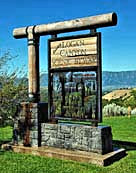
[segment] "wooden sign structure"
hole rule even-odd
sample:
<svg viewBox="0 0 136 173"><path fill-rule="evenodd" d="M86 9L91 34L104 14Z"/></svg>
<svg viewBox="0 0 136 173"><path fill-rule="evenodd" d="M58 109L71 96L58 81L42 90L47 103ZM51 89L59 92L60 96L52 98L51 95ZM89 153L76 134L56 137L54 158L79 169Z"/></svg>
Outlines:
<svg viewBox="0 0 136 173"><path fill-rule="evenodd" d="M29 97L31 102L33 102L37 103L40 101L39 92L40 89L39 84L39 46L40 36L49 35L56 35L60 33L64 33L74 31L86 30L88 29L90 30L99 28L104 27L113 26L117 24L117 17L116 13L111 13L107 14L103 14L101 15L88 17L67 21L52 23L40 25L31 26L20 28L14 29L13 34L14 37L18 39L23 38L27 38L28 40L28 48L29 70ZM67 68L66 63L69 67L74 68L80 68L81 66L85 68L89 68L90 66L93 68L99 67L98 64L98 59L96 59L97 53L98 48L95 43L97 38L93 36L93 38L89 37L83 38L82 39L76 38L78 39L70 38L75 40L64 40L60 45L59 41L62 41L58 39L56 43L52 41L52 53L51 51L52 59L51 66L53 71L54 70L61 69L62 65L64 67L62 68ZM98 73L100 73L100 69L98 68L99 70L97 71L98 75L97 76L102 76ZM101 77L97 77L100 78L97 80L101 80ZM100 92L98 95L101 96ZM79 50L79 47L83 47L81 48Z"/></svg>

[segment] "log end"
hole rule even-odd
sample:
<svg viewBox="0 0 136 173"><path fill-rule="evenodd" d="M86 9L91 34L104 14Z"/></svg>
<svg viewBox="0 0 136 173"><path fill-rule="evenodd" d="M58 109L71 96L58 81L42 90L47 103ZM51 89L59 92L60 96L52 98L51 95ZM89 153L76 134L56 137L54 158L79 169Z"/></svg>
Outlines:
<svg viewBox="0 0 136 173"><path fill-rule="evenodd" d="M113 26L117 25L117 20L118 22L117 18L117 15L114 11L112 14L112 16Z"/></svg>

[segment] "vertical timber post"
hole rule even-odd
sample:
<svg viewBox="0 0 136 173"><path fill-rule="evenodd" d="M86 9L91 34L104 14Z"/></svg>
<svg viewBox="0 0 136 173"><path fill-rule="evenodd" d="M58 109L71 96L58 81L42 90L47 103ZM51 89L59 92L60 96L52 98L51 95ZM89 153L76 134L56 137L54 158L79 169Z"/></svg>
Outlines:
<svg viewBox="0 0 136 173"><path fill-rule="evenodd" d="M39 78L39 36L34 35L34 26L30 27L27 28L28 40L28 53L29 69L29 98L30 102L38 103L40 99L40 95Z"/></svg>

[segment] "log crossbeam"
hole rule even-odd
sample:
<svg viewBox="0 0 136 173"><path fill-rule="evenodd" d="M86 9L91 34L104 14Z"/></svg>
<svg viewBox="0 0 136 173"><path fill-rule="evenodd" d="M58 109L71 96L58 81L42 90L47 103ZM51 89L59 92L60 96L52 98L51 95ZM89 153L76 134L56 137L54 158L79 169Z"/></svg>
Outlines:
<svg viewBox="0 0 136 173"><path fill-rule="evenodd" d="M61 33L76 31L88 29L91 29L104 27L113 26L117 24L117 17L116 13L107 13L109 14L105 14L94 16L82 18L77 19L73 20L66 21L53 23L38 25L37 24L34 28L34 34L42 36L43 35L51 35ZM24 28L18 28L13 30L13 36L18 39L21 38L26 38L27 36L27 27L22 27Z"/></svg>

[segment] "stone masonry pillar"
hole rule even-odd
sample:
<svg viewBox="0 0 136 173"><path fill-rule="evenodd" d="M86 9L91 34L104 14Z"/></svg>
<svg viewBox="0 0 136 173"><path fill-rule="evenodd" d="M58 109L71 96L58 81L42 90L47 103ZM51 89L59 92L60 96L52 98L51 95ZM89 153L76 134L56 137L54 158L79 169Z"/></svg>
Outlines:
<svg viewBox="0 0 136 173"><path fill-rule="evenodd" d="M36 103L24 102L22 103L21 104L21 111L19 117L19 125L18 123L19 131L20 132L19 135L20 135L19 140L20 138L19 142L20 146L22 144L25 146L33 146L37 147L41 145L41 129L40 116L40 103Z"/></svg>

